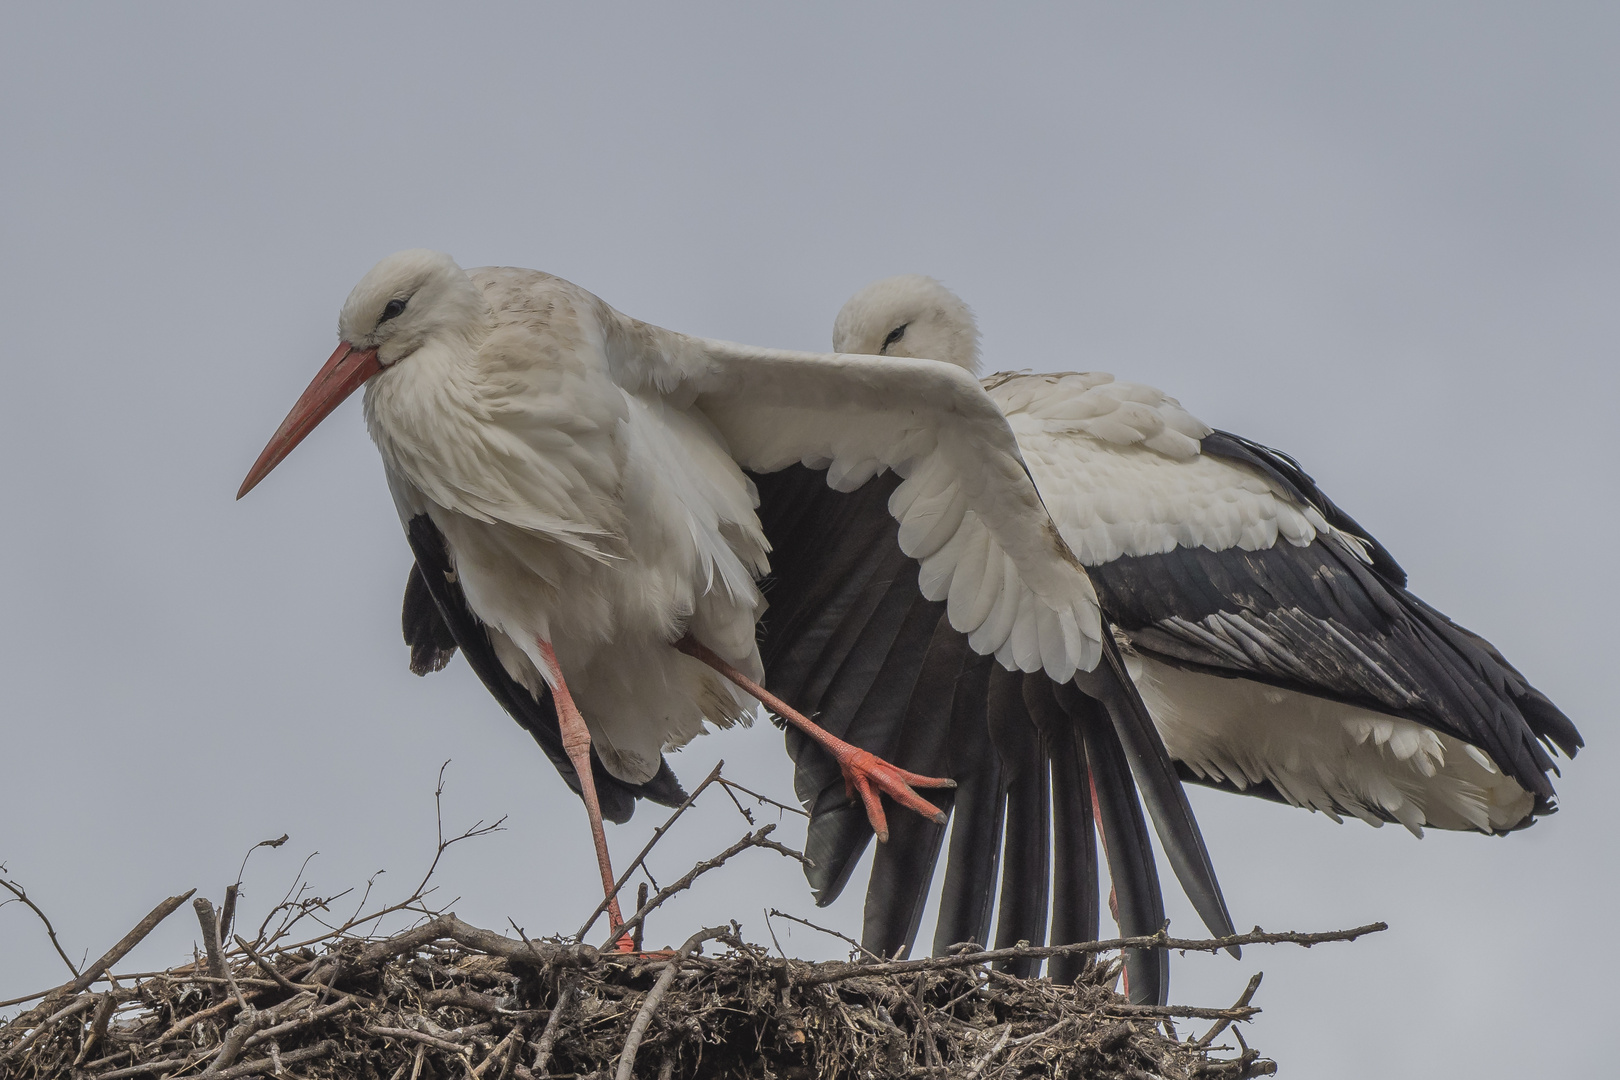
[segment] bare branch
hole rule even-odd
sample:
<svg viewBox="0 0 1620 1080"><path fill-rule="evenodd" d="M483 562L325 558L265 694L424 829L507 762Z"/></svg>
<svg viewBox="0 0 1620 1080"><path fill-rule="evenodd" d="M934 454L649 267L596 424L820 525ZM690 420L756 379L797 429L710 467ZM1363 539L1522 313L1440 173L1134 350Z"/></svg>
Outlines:
<svg viewBox="0 0 1620 1080"><path fill-rule="evenodd" d="M549 1076L548 1066L549 1058L561 1028L563 1018L577 991L578 983L577 974L562 980L555 1004L552 1009L537 1045L533 1070L538 1077L544 1078Z"/></svg>
<svg viewBox="0 0 1620 1080"><path fill-rule="evenodd" d="M648 855L669 829L711 784L721 779L721 773L724 763L722 758L705 778L658 828L615 883L612 896L616 897L637 868L643 865ZM607 910L611 897L604 896L575 935L576 939L583 940L598 918Z"/></svg>
<svg viewBox="0 0 1620 1080"><path fill-rule="evenodd" d="M862 965L832 963L816 965L814 970L801 977L808 984L815 985L863 976L898 974L966 967L1012 958L1044 958L1063 955L1110 952L1122 949L1165 949L1183 951L1215 952L1237 945L1291 943L1307 947L1330 942L1353 941L1362 936L1387 930L1388 924L1379 922L1348 930L1318 933L1283 932L1269 933L1260 930L1213 939L1190 939L1170 938L1164 930L1152 935L1044 947L1020 946L940 957Z"/></svg>
<svg viewBox="0 0 1620 1080"><path fill-rule="evenodd" d="M207 898L198 897L192 901L202 931L209 975L221 982L210 985L210 995L216 1002L226 995L226 988L220 984L226 980L226 969L220 946L220 929L214 908Z"/></svg>
<svg viewBox="0 0 1620 1080"><path fill-rule="evenodd" d="M774 850L808 865L810 861L802 853L767 838L776 828L774 822L747 835L716 856L698 863L687 874L659 892L620 927L613 934L601 948L608 949L623 935L642 925L647 915L673 896L691 886L698 877L723 865L732 857L744 850L756 847Z"/></svg>
<svg viewBox="0 0 1620 1080"><path fill-rule="evenodd" d="M26 1002L40 996L44 998L40 1005L16 1018L11 1025L31 1023L38 1018L36 1014L60 1000L80 993L97 980L114 964L141 942L153 929L195 894L194 888L182 895L170 897L156 907L102 957L85 969L72 981L43 994L29 995L14 1003Z"/></svg>
<svg viewBox="0 0 1620 1080"><path fill-rule="evenodd" d="M15 900L0 902L1 907L7 903L20 902L32 910L44 925L53 948L75 977L80 974L79 969L66 954L59 941L53 925L42 909L29 897L26 891L20 883L0 877L0 888L4 888L15 896ZM4 865L0 863L0 873L5 871Z"/></svg>
<svg viewBox="0 0 1620 1080"><path fill-rule="evenodd" d="M615 1080L631 1080L636 1054L654 1013L668 991L684 961L704 942L729 934L731 927L723 926L703 930L689 938L667 963L654 986L649 992L633 1022L620 1056Z"/></svg>
<svg viewBox="0 0 1620 1080"><path fill-rule="evenodd" d="M1263 972L1256 972L1254 976L1250 979L1245 989L1232 1007L1233 1011L1242 1009L1248 1005L1261 983ZM1218 1035L1232 1022L1232 1018L1222 1017L1202 1037L1195 1041L1194 1045L1201 1048L1209 1046Z"/></svg>
<svg viewBox="0 0 1620 1080"><path fill-rule="evenodd" d="M761 804L773 806L783 811L802 817L809 818L810 814L802 808L786 804L754 791L727 778L721 778L719 782L730 791L738 791L756 800Z"/></svg>
<svg viewBox="0 0 1620 1080"><path fill-rule="evenodd" d="M803 918L772 908L767 915L771 917L780 917L803 925L811 929L836 938L851 946L853 951L864 955L872 960L882 962L886 958L866 948L853 938L834 930L818 925ZM778 951L781 951L778 943Z"/></svg>

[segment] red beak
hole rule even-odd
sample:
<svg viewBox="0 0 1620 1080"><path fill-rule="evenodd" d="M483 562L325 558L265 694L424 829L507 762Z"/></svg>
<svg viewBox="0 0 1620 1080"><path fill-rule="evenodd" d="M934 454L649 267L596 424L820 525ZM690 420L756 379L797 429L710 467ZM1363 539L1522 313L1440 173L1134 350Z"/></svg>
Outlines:
<svg viewBox="0 0 1620 1080"><path fill-rule="evenodd" d="M347 342L342 342L303 393L267 445L245 479L237 495L238 500L251 490L267 475L335 408L381 369L375 348L357 350Z"/></svg>

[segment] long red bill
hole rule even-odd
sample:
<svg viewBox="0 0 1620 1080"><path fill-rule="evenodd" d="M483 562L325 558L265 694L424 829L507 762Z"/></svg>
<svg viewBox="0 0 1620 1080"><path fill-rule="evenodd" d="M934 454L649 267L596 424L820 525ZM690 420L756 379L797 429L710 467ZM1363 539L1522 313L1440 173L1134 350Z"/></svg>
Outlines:
<svg viewBox="0 0 1620 1080"><path fill-rule="evenodd" d="M381 369L376 348L357 350L344 341L338 347L301 396L264 449L247 476L237 494L237 500L249 492L285 458L313 429L343 401Z"/></svg>

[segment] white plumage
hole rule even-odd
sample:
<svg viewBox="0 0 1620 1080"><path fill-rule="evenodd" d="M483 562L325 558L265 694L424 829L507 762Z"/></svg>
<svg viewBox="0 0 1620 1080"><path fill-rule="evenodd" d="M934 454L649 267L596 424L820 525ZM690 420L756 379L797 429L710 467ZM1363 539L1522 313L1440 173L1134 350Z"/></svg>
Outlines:
<svg viewBox="0 0 1620 1080"><path fill-rule="evenodd" d="M761 674L753 627L764 605L755 581L769 566L745 469L768 472L799 461L829 467L830 483L853 487L887 467L909 477L892 502L906 551L921 560L925 592L950 600L953 625L1008 664L1065 678L1097 663L1101 623L1090 583L1054 536L1001 413L971 378L931 360L875 365L870 358L794 353L691 338L629 319L579 287L545 273L506 267L464 272L443 254L413 250L385 259L356 287L340 314L339 336L359 350L376 349L379 371L366 381L365 414L403 522L426 512L446 538L469 605L494 634L508 672L528 686L557 681L536 641L549 641L610 772L632 782L653 776L662 750L683 744L710 723L723 727L746 717L753 705L706 666L667 647L685 631L753 678ZM403 310L385 320L387 304L400 300Z"/></svg>
<svg viewBox="0 0 1620 1080"><path fill-rule="evenodd" d="M1214 432L1165 393L1099 373L1037 374L1020 372L992 375L983 384L1006 417L1044 504L1080 563L1101 572L1125 557L1156 556L1182 549L1264 552L1280 544L1304 548L1316 542L1335 545L1359 563L1370 566L1369 539L1330 524L1319 510L1259 467L1205 454L1202 442ZM1170 754L1200 775L1243 789L1267 781L1286 801L1334 816L1349 814L1376 824L1392 819L1419 833L1423 826L1497 831L1523 823L1533 811L1534 795L1499 768L1483 750L1412 720L1261 682L1189 670L1133 648L1130 634L1119 632L1129 666ZM978 366L978 337L970 309L934 279L909 275L873 283L848 302L834 325L834 349L896 356L932 356L973 371ZM1310 685L1303 664L1256 629L1244 613L1215 612L1199 620L1164 618L1152 630L1231 657L1234 675L1263 651L1268 665L1301 667L1299 682ZM1417 707L1418 697L1342 634L1324 645L1351 658L1387 699ZM1323 622L1312 631L1330 639L1338 630ZM1171 592L1185 584L1161 579L1160 585Z"/></svg>
<svg viewBox="0 0 1620 1080"><path fill-rule="evenodd" d="M755 581L768 569L768 548L755 512L756 491L741 469L768 472L801 461L828 467L832 484L855 486L886 468L908 478L892 499L905 550L921 560L921 585L930 597L949 598L951 621L981 652L1064 681L1098 662L1102 628L1094 591L1043 510L1003 416L971 375L929 359L877 364L871 358L782 352L693 338L629 319L579 287L544 273L505 267L465 272L444 254L410 250L381 261L355 288L339 315L340 345L268 445L241 488L244 495L350 392L365 384L365 414L406 532L424 514L444 539L453 573L508 675L536 694L548 684L591 817L606 886L613 883L587 754L591 744L615 778L637 784L657 774L662 751L749 716L753 701L733 684L762 677L754 627L765 605ZM846 769L866 770L853 749L835 740L827 744ZM940 816L911 790L884 786L915 809ZM875 794L865 800L877 832L886 832Z"/></svg>
<svg viewBox="0 0 1620 1080"><path fill-rule="evenodd" d="M1213 430L1185 411L1176 400L1151 387L1118 382L1105 373L1037 374L1015 373L992 377L985 384L1009 421L1048 508L1070 547L1086 566L1100 565L1123 555L1159 554L1180 546L1255 550L1271 546L1280 537L1301 546L1332 530L1313 507L1297 505L1267 478L1201 454L1200 440Z"/></svg>

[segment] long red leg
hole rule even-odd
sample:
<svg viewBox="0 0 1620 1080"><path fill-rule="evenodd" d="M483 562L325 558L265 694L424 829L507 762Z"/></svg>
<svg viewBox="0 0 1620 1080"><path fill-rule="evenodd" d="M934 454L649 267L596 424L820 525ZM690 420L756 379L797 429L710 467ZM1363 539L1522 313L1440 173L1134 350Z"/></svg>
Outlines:
<svg viewBox="0 0 1620 1080"><path fill-rule="evenodd" d="M551 643L537 637L537 643L554 679L553 691L564 748L579 777L583 799L585 803L608 906L610 931L617 931L624 921L615 893L616 878L612 870L590 757L591 739L585 723L568 689ZM635 951L629 935L622 935L616 944L620 952Z"/></svg>
<svg viewBox="0 0 1620 1080"><path fill-rule="evenodd" d="M847 794L860 797L878 840L886 842L889 834L879 792L888 793L898 804L942 825L947 819L943 812L916 793L913 788L948 788L957 786L954 780L927 777L900 769L870 753L835 737L733 667L687 634L674 644L676 648L711 667L785 720L804 732L829 750L838 762L845 778Z"/></svg>

